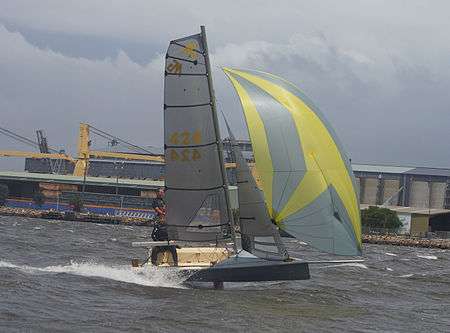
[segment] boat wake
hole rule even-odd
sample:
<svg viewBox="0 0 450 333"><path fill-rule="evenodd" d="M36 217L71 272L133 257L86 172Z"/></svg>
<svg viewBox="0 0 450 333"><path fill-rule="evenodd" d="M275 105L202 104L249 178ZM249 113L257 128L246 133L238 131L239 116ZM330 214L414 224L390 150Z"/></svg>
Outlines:
<svg viewBox="0 0 450 333"><path fill-rule="evenodd" d="M353 263L349 262L351 263L346 263L331 265L323 266L320 268L325 268L340 267L347 266L360 268L367 269L369 268L365 265L360 263Z"/></svg>
<svg viewBox="0 0 450 333"><path fill-rule="evenodd" d="M0 268L8 268L17 269L30 274L55 274L62 273L88 277L95 277L118 281L128 283L146 286L156 287L177 288L186 288L183 284L185 279L178 268L168 268L163 270L152 267L136 268L129 266L111 266L90 262L84 262L80 263L73 261L68 265L61 265L42 267L36 267L24 265L18 265L4 261L0 261Z"/></svg>

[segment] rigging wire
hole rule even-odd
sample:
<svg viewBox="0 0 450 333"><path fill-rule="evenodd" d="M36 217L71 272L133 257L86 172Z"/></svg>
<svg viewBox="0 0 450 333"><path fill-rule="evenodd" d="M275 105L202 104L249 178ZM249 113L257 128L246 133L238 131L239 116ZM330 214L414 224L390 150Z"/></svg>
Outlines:
<svg viewBox="0 0 450 333"><path fill-rule="evenodd" d="M37 147L39 146L37 142L35 142L27 138L17 134L11 131L4 128L0 127L0 132L5 135L11 138L21 142L30 146Z"/></svg>
<svg viewBox="0 0 450 333"><path fill-rule="evenodd" d="M35 148L39 148L39 143L36 142L30 139L6 129L7 128L0 127L0 134L2 134L22 143L32 147ZM53 148L49 147L49 151L53 152L54 153L58 153L59 151Z"/></svg>
<svg viewBox="0 0 450 333"><path fill-rule="evenodd" d="M89 127L92 131L92 133L108 140L115 140L120 143L124 144L126 146L130 149L140 153L144 152L151 155L156 155L156 154L140 146L131 143L113 135L106 132L95 127L91 125L89 125Z"/></svg>

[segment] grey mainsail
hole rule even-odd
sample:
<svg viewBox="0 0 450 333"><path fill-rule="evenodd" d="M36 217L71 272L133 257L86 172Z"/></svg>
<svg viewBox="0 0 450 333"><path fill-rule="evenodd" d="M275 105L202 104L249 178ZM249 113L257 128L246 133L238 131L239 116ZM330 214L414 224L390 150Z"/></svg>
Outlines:
<svg viewBox="0 0 450 333"><path fill-rule="evenodd" d="M204 29L202 26L202 33L171 41L166 55L164 99L164 126L166 173L166 198L167 212L166 221L168 229L169 239L188 241L217 241L232 237L232 215L230 210L220 136L215 108L209 61Z"/></svg>
<svg viewBox="0 0 450 333"><path fill-rule="evenodd" d="M243 249L261 258L269 260L283 260L289 257L288 253L283 243L277 227L271 222L262 193L257 186L254 178L229 126L227 121L224 116L225 122L228 130L232 151L236 164L235 172L238 190L239 210L239 223L241 234L241 243Z"/></svg>

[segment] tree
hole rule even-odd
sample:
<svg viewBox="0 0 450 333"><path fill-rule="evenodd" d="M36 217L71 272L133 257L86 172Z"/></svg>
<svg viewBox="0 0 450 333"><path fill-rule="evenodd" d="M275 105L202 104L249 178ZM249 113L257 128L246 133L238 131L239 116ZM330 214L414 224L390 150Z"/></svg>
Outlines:
<svg viewBox="0 0 450 333"><path fill-rule="evenodd" d="M361 215L362 225L365 226L377 228L393 229L397 229L403 225L395 212L389 209L375 206L368 206L370 207L361 211Z"/></svg>
<svg viewBox="0 0 450 333"><path fill-rule="evenodd" d="M1 206L5 205L6 201L7 198L9 194L9 190L8 186L4 184L0 184L0 206Z"/></svg>
<svg viewBox="0 0 450 333"><path fill-rule="evenodd" d="M76 195L71 198L70 197L69 204L71 205L74 212L81 212L82 209L84 204L83 205L83 201L80 195Z"/></svg>
<svg viewBox="0 0 450 333"><path fill-rule="evenodd" d="M38 191L34 193L33 197L33 201L38 207L42 207L42 206L45 202L45 197L43 193L39 191Z"/></svg>

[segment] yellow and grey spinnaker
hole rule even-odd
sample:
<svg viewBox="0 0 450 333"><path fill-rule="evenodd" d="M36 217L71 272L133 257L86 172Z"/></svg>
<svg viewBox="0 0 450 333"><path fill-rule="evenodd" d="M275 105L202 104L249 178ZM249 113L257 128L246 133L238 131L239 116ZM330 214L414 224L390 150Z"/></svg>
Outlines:
<svg viewBox="0 0 450 333"><path fill-rule="evenodd" d="M323 251L343 255L361 255L361 226L359 206L355 183L350 163L332 128L313 104L297 87L283 79L268 73L224 68L225 73L231 81L240 98L252 144L257 171L261 178L261 185L268 211L271 218L281 229Z"/></svg>

